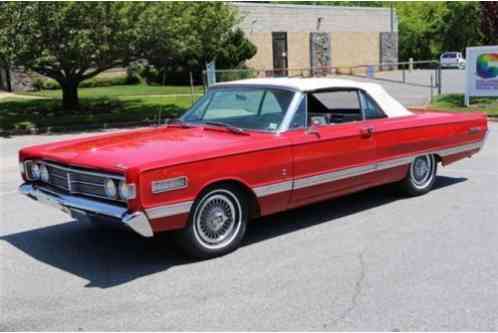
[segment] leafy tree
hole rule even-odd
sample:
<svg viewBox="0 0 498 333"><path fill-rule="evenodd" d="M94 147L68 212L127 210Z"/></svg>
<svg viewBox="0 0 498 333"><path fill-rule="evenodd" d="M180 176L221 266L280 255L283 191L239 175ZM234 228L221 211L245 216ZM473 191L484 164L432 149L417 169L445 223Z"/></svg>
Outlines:
<svg viewBox="0 0 498 333"><path fill-rule="evenodd" d="M256 54L257 50L256 46L246 39L243 31L239 27L235 30L230 32L220 49L220 51L216 58L216 64L218 68L224 69L228 69L240 66L242 62L253 57Z"/></svg>
<svg viewBox="0 0 498 333"><path fill-rule="evenodd" d="M481 24L480 31L481 29L484 44L493 45L498 45L498 2L488 1L490 2L480 2L481 14Z"/></svg>
<svg viewBox="0 0 498 333"><path fill-rule="evenodd" d="M151 64L160 69L168 68L178 62L189 63L194 55L193 47L197 42L197 37L192 31L192 25L194 21L191 11L188 4L184 2L169 2L165 3L151 3L144 11L140 18L137 29L140 36L142 36L140 43L140 48L144 50L143 56Z"/></svg>
<svg viewBox="0 0 498 333"><path fill-rule="evenodd" d="M80 82L113 67L124 66L137 56L136 34L134 23L142 11L139 4L131 6L125 3L115 2L50 2L46 3L4 2L0 8L0 50L12 65L17 65L54 79L61 85L63 93L63 105L66 110L78 106L78 96L77 89Z"/></svg>
<svg viewBox="0 0 498 333"><path fill-rule="evenodd" d="M445 9L444 3L436 2L432 3L424 2L397 2L395 6L399 21L398 29L399 33L399 57L401 61L407 61L410 57L419 60L425 60L434 59L439 52L440 48L440 44L438 40L439 36L437 31L442 21L442 16Z"/></svg>
<svg viewBox="0 0 498 333"><path fill-rule="evenodd" d="M233 68L256 54L256 47L246 39L243 32L239 29L233 29L239 21L237 13L234 8L219 2L197 2L191 3L181 2L179 3L163 3L155 4L149 7L141 25L141 34L153 37L145 42L143 47L146 51L146 57L150 64L161 71L164 81L166 76L175 79L180 71L182 76L188 71L200 73L207 63L215 60L218 68ZM189 78L184 76L183 81Z"/></svg>
<svg viewBox="0 0 498 333"><path fill-rule="evenodd" d="M479 3L475 2L451 1L447 2L436 30L440 38L440 52L449 51L457 51L464 52L466 47L479 45L481 44L480 21L480 12Z"/></svg>

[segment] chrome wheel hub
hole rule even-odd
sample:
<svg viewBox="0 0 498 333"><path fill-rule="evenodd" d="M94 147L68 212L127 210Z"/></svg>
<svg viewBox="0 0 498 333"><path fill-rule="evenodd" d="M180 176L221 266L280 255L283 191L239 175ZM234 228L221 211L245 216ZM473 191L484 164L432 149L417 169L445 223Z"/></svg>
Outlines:
<svg viewBox="0 0 498 333"><path fill-rule="evenodd" d="M431 182L434 175L435 161L434 156L430 155L424 156L419 156L412 162L410 171L412 183L418 188L422 188L426 186Z"/></svg>
<svg viewBox="0 0 498 333"><path fill-rule="evenodd" d="M425 176L429 171L429 166L426 159L417 159L415 162L415 167L414 165L415 171L415 178L418 179L423 179Z"/></svg>
<svg viewBox="0 0 498 333"><path fill-rule="evenodd" d="M213 212L210 212L206 222L207 226L214 232L218 231L222 228L224 223L229 219L225 214L225 212L221 209L217 207L216 207L211 211Z"/></svg>
<svg viewBox="0 0 498 333"><path fill-rule="evenodd" d="M239 201L231 192L223 190L217 190L211 195L206 196L199 204L194 215L194 229L195 235L199 241L204 246L213 249L219 248L228 245L235 237L241 224L241 207Z"/></svg>

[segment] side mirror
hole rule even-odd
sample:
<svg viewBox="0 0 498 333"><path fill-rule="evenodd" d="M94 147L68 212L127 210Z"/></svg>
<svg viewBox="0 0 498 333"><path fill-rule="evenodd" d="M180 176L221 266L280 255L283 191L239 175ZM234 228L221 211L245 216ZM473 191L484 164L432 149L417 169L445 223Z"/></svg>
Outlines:
<svg viewBox="0 0 498 333"><path fill-rule="evenodd" d="M310 127L309 126L306 133L309 134L314 135L319 138L320 138L320 130L321 124L317 123L312 123Z"/></svg>

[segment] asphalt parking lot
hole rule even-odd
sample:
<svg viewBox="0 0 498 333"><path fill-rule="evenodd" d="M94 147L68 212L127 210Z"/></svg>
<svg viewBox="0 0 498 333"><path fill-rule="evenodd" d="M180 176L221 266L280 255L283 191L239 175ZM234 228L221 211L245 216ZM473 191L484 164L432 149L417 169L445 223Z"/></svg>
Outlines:
<svg viewBox="0 0 498 333"><path fill-rule="evenodd" d="M471 159L440 169L436 188L427 195L410 199L398 197L389 187L378 188L256 221L249 228L246 242L237 252L209 261L187 260L170 247L166 237L150 240L124 232L100 231L74 221L62 213L40 205L16 193L19 182L16 153L22 146L65 138L70 136L24 136L1 139L0 194L1 213L0 234L0 330L390 330L498 330L498 123L491 123L488 141L482 152Z"/></svg>

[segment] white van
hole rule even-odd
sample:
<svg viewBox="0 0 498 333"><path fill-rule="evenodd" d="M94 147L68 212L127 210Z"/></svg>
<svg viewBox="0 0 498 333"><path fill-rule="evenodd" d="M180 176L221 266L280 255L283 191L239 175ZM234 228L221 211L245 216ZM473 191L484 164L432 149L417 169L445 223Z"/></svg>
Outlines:
<svg viewBox="0 0 498 333"><path fill-rule="evenodd" d="M465 60L463 57L461 52L444 52L440 57L440 61L441 67L451 67L458 68L462 69L465 68Z"/></svg>

